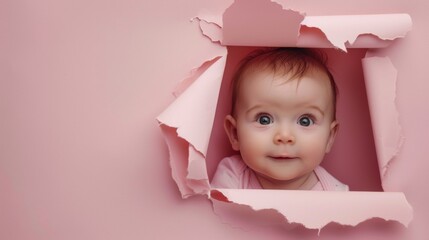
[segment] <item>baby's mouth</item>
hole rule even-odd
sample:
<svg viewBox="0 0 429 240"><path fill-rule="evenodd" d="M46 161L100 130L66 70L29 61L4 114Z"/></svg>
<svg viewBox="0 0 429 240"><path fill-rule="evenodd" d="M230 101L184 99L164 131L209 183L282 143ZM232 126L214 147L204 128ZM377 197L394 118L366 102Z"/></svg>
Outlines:
<svg viewBox="0 0 429 240"><path fill-rule="evenodd" d="M296 158L297 157L282 155L276 155L274 156L269 156L269 158L279 161L283 161L292 160Z"/></svg>

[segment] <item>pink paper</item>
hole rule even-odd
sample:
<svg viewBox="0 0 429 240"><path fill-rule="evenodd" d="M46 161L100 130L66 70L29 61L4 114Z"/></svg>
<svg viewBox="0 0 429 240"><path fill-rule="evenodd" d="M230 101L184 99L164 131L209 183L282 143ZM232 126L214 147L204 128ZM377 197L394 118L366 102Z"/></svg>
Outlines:
<svg viewBox="0 0 429 240"><path fill-rule="evenodd" d="M370 57L362 60L363 64L368 98L371 103L370 108L372 124L374 133L374 137L377 150L377 155L381 178L384 180L390 162L399 151L404 139L401 133L401 128L399 122L399 118L395 103L396 95L396 84L397 72L391 62L388 58Z"/></svg>
<svg viewBox="0 0 429 240"><path fill-rule="evenodd" d="M279 3L256 0L238 0L224 12L222 34L218 31L222 26L218 20L209 15L204 21L203 16L199 17L200 25L204 35L216 42L221 39L222 45L237 46L290 46L324 48L338 48L344 51L348 48L379 48L388 46L391 40L403 37L411 30L412 22L409 14L380 14L358 15L314 16L308 16L293 10L283 8ZM288 26L284 28L277 28L278 24Z"/></svg>
<svg viewBox="0 0 429 240"><path fill-rule="evenodd" d="M393 40L400 37L404 37L407 32L411 29L412 22L410 16L406 14L381 14L377 15L360 15L338 16L307 16L301 24L306 26L320 29L325 34L327 38L333 46L342 50L346 51L346 45L348 42L348 47L365 48L377 48L386 46L384 41L375 41L371 44L365 44L361 42L356 42L357 38L360 36L372 35L382 40Z"/></svg>
<svg viewBox="0 0 429 240"><path fill-rule="evenodd" d="M300 23L305 17L296 11L288 10L284 10L279 4L273 3L269 4L265 1L255 0L238 0L226 10L223 16L223 35L222 44L227 45L252 46L295 46L299 32ZM288 27L273 27L280 25Z"/></svg>
<svg viewBox="0 0 429 240"><path fill-rule="evenodd" d="M183 197L198 193L207 193L210 188L205 163L205 157L209 142L217 101L217 97L219 90L225 64L226 56L218 59L195 81L157 118L161 124L170 152L170 162L172 166L173 176L181 191Z"/></svg>
<svg viewBox="0 0 429 240"><path fill-rule="evenodd" d="M218 189L212 191L212 198L224 202L243 204L249 206L256 211L273 209L286 218L289 223L295 223L304 224L306 228L313 229L321 229L330 222L336 222L345 225L354 226L366 220L377 217L387 220L398 220L407 227L412 218L412 210L402 193L390 192L332 192L324 191L315 193L310 191L289 191L265 190L261 195L261 190L247 189Z"/></svg>
<svg viewBox="0 0 429 240"><path fill-rule="evenodd" d="M208 21L204 19L198 18L195 18L199 23L202 34L210 39L212 42L216 43L220 43L220 42L222 38L222 33L223 35L222 29L218 24L211 22Z"/></svg>
<svg viewBox="0 0 429 240"><path fill-rule="evenodd" d="M224 211L234 205L247 206L256 211L265 210L279 214L290 223L299 223L310 229L321 229L331 222L354 226L369 219L378 218L397 221L407 226L412 218L412 210L403 193L369 192L325 192L213 189L209 185L207 154L211 137L212 131L219 95L220 88L224 73L227 55L208 61L195 71L195 77L191 76L182 86L189 86L158 118L170 151L170 164L172 168L172 175L184 197L200 194L207 195L214 203L215 211L225 219L232 219L233 211ZM405 14L362 15L356 16L307 16L294 10L284 9L280 4L270 1L238 0L225 11L222 24L205 19L200 15L198 19L202 33L216 44L247 46L294 46L338 48L347 51L346 47L374 48L387 47L393 39L403 37L411 29L411 18ZM401 135L395 106L391 104L395 95L395 71L387 59L363 59L363 65L366 83L380 171L382 178L386 173L389 162L400 149ZM396 119L391 126L382 126L386 119ZM241 218L234 222L246 222L246 218ZM308 214L309 210L317 214Z"/></svg>

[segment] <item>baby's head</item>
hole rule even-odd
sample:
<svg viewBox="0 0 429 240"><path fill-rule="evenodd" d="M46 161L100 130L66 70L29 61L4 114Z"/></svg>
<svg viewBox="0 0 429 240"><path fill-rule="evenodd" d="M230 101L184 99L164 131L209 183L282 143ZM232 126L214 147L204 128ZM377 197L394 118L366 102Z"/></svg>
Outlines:
<svg viewBox="0 0 429 240"><path fill-rule="evenodd" d="M333 77L327 66L327 57L323 52L306 48L270 48L266 49L260 49L252 52L242 60L232 79L233 88L232 97L232 112L234 113L240 86L242 82L243 78L255 72L268 71L278 76L280 75L289 76L283 80L287 81L294 79L300 80L304 75L311 71L316 70L320 71L321 74L325 74L329 79L332 93L333 115L334 121L336 117L336 102L338 89Z"/></svg>
<svg viewBox="0 0 429 240"><path fill-rule="evenodd" d="M241 63L233 78L233 91L232 114L226 116L224 125L233 149L240 152L244 162L254 171L263 188L300 189L309 189L315 180L314 170L321 162L325 154L331 149L338 127L335 115L337 89L332 75L326 65L326 59L323 54L314 50L294 48L278 48L255 51L248 55Z"/></svg>

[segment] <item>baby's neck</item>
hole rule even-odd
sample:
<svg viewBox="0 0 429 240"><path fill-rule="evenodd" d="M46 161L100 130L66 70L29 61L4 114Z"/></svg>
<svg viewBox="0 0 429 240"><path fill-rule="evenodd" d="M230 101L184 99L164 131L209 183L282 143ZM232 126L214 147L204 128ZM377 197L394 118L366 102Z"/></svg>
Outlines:
<svg viewBox="0 0 429 240"><path fill-rule="evenodd" d="M312 172L297 179L282 181L270 179L268 179L265 177L257 175L257 178L260 184L263 189L273 189L294 190L310 190L317 184L318 180L318 179L316 175L313 170Z"/></svg>

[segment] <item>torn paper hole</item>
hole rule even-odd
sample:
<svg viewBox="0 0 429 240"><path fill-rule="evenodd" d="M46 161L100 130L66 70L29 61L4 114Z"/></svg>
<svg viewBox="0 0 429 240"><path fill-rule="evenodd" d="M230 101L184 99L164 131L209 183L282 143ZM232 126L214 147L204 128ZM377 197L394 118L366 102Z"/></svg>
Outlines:
<svg viewBox="0 0 429 240"><path fill-rule="evenodd" d="M397 221L407 226L412 218L412 210L402 193L368 192L338 192L334 193L324 192L254 190L222 189L210 189L207 165L207 152L216 111L220 87L223 78L227 55L212 60L204 67L198 68L195 75L181 86L189 86L177 98L158 118L170 151L170 162L173 177L176 182L183 197L199 194L204 194L212 198L217 213L225 214L217 203L228 203L228 207L236 205L246 206L256 211L267 211L281 215L283 220L300 224L310 229L321 229L330 222L354 226L361 222L375 217ZM341 49L345 51L346 47L373 48L386 47L393 39L403 37L411 29L411 19L405 14L362 15L358 16L306 16L300 12L284 8L279 4L266 0L237 0L225 12L222 25L200 19L201 32L215 42L220 40L222 45L247 46L300 46L320 48L327 47ZM398 151L401 139L400 128L395 128L394 132L381 128L374 131L381 176L385 176L389 162ZM376 92L377 86L372 89L371 82L379 80L378 72L370 69L381 67L390 71L388 64L370 59L363 61L365 80L369 88ZM299 202L306 202L320 198L316 216L306 214L306 208ZM368 92L369 105L380 106L376 99L372 96L377 94ZM394 105L393 111L379 112L385 118L396 118ZM393 87L389 92L395 96L394 81L386 84ZM340 206L342 212L328 206ZM385 16L390 21L378 21ZM356 29L351 32L344 32L343 29ZM378 124L373 119L373 125L376 129ZM247 221L244 217L237 221ZM283 201L272 201L279 198ZM393 137L387 141L385 137ZM369 27L373 22L375 27ZM342 25L335 24L343 21ZM378 115L371 115L372 119ZM390 94L388 99L393 99Z"/></svg>
<svg viewBox="0 0 429 240"><path fill-rule="evenodd" d="M278 220L279 215L284 217L282 223L286 222L300 224L310 229L320 229L332 222L344 225L355 226L361 222L375 218L383 219L387 221L392 220L399 222L406 226L412 218L412 209L406 200L403 193L387 194L383 192L356 192L360 198L359 202L350 202L348 193L335 193L335 197L327 197L332 199L322 203L323 208L328 210L322 214L324 218L319 218L308 215L308 208L298 202L292 202L290 206L281 204L281 206L266 200L272 197L276 201L283 202L282 197L274 196L266 196L268 190L253 190L259 193L251 196L257 203L252 200L246 200L247 196L241 198L236 196L242 195L243 191L235 189L217 189L210 192L216 191L219 194L211 195L214 199L213 204L216 214L220 215L220 218L234 226L246 229L253 229L251 224L257 224L266 225L267 214ZM354 58L361 57L352 61L357 67L353 69L346 65L338 66L334 66L333 71L337 73L344 72L352 72L345 75L338 75L347 79L339 79L339 83L345 84L349 81L358 81L363 82L364 78L352 78L356 71L360 71L360 58L365 57L364 50L351 50L348 54L333 50L329 52L330 59L339 55L347 56L354 53ZM375 208L384 211L367 211L359 212L359 216L356 215L355 209L364 209L358 208L357 204L362 204L368 209ZM311 197L306 200L312 202L320 198L319 193L309 192ZM289 214L289 209L300 209L302 216L294 216ZM377 205L382 204L386 201L389 201L388 208L396 209L390 212ZM356 107L348 108L354 112L345 113L348 115L356 114L361 116L360 112L355 113ZM255 215L247 212L250 208L258 212L264 212ZM342 210L339 212L331 207L340 204ZM345 99L348 92L341 92L340 88L340 98ZM233 48L229 48L229 58L233 55ZM346 60L346 57L342 57L334 62L340 62ZM345 220L343 216L348 216L354 218L351 220ZM248 214L256 218L250 222ZM348 152L344 152L341 157L348 157ZM352 88L348 90L354 93L358 89ZM234 206L240 210L230 210ZM335 202L335 205L330 205L329 202ZM240 219L247 219L241 223ZM258 219L265 219L262 223ZM360 145L353 148L359 149ZM331 52L337 52L333 56ZM389 114L386 112L380 111L384 114ZM311 219L317 222L312 223ZM377 157L372 159L376 161ZM369 137L372 138L371 132ZM361 178L362 174L357 177ZM285 195L287 198L291 196ZM331 206L324 206L326 204ZM378 201L374 200L382 199Z"/></svg>

